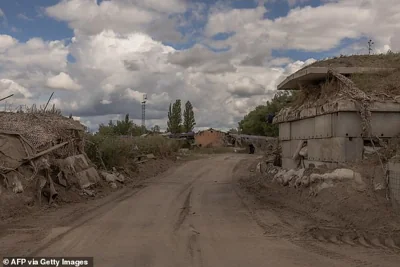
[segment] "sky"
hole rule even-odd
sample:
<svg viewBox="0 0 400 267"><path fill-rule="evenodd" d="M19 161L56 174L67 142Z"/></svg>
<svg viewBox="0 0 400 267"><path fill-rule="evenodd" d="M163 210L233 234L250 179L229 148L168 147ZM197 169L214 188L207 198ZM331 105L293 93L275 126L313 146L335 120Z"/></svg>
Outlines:
<svg viewBox="0 0 400 267"><path fill-rule="evenodd" d="M147 128L158 125L165 130L169 104L179 98L184 103L189 100L193 104L198 130L211 127L221 129L235 128L242 117L258 105L266 103L276 92L276 87L288 75L315 61L335 56L368 53L368 40L373 39L373 53L399 52L400 48L400 1L394 0L156 0L0 0L0 98L14 93L14 97L0 103L0 109L14 110L21 106L44 105L53 91L52 103L67 116L71 114L92 130L96 130L99 124L123 118L127 112L136 124L141 124L141 105L143 94L147 94L146 123Z"/></svg>

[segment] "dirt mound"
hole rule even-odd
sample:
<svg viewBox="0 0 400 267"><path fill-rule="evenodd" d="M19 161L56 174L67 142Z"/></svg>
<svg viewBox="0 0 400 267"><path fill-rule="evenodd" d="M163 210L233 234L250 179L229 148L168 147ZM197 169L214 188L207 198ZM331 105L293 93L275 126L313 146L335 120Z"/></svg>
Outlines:
<svg viewBox="0 0 400 267"><path fill-rule="evenodd" d="M342 56L315 62L309 65L309 67L363 67L386 68L400 68L400 53L390 53L385 54L373 55L362 55Z"/></svg>
<svg viewBox="0 0 400 267"><path fill-rule="evenodd" d="M79 122L54 113L24 113L4 112L0 112L0 131L17 133L23 137L26 141L36 149L40 151L50 147L53 143L57 143L77 137L75 134L76 131L83 132L85 128Z"/></svg>
<svg viewBox="0 0 400 267"><path fill-rule="evenodd" d="M362 67L389 68L393 70L382 71L374 73L361 73L349 75L348 85L353 86L365 93L369 97L371 101L386 102L384 101L399 102L400 88L400 53L389 53L385 55L366 55L344 56L336 58L318 61L304 68L300 71L304 70L310 67ZM300 110L306 108L315 107L345 99L350 99L346 93L349 89L339 80L330 78L329 74L327 79L316 84L303 85L288 109Z"/></svg>
<svg viewBox="0 0 400 267"><path fill-rule="evenodd" d="M275 211L284 224L290 225L292 230L306 237L312 237L322 241L351 243L368 246L386 247L400 246L400 214L393 209L390 203L385 197L384 190L374 190L373 186L369 184L367 188L361 191L354 188L352 181L344 181L320 188L317 194L310 194L315 187L306 187L282 186L277 183L272 182L272 178L256 172L256 162L247 161L242 164L243 169L252 169L247 174L243 174L239 185L254 196L263 208Z"/></svg>

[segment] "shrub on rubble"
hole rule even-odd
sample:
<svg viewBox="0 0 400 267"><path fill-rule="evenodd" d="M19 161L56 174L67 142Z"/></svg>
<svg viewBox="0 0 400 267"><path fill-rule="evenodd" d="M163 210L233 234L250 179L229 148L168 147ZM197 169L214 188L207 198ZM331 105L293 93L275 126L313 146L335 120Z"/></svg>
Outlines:
<svg viewBox="0 0 400 267"><path fill-rule="evenodd" d="M89 158L99 167L103 167L103 161L106 168L110 169L113 167L122 167L132 163L137 156L145 154L153 154L158 157L167 157L172 155L178 151L181 145L176 141L159 136L152 136L143 138L141 137L124 137L116 135L106 135L96 134L96 135L87 135L87 141L85 146L85 150Z"/></svg>

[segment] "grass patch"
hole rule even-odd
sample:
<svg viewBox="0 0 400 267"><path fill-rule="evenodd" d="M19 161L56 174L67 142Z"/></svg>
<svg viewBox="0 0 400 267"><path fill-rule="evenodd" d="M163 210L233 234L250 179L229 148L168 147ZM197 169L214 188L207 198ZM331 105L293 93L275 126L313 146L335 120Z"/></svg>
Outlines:
<svg viewBox="0 0 400 267"><path fill-rule="evenodd" d="M159 136L154 136L143 138L140 137L124 138L112 135L108 136L104 135L88 135L86 144L85 145L85 151L92 162L100 168L103 166L102 160L107 169L111 169L113 167L123 167L133 163L133 161L137 156L145 154L153 154L157 157L165 158L176 154L182 145L179 142Z"/></svg>

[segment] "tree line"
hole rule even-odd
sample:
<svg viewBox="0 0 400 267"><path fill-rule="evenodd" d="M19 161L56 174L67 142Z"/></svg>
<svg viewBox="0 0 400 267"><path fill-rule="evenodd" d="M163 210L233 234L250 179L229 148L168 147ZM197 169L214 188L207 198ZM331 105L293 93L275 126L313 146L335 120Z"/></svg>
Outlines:
<svg viewBox="0 0 400 267"><path fill-rule="evenodd" d="M183 112L183 117L182 119L181 100L177 99L174 104L170 104L168 112L167 131L176 134L186 132L191 132L196 124L194 114L193 107L190 101L187 101ZM141 126L136 124L130 120L129 114L126 114L124 120L118 120L114 123L111 119L108 124L100 124L99 127L98 134L110 136L111 135L124 135L139 136L145 133L161 133L160 126L156 125L149 130Z"/></svg>
<svg viewBox="0 0 400 267"><path fill-rule="evenodd" d="M187 133L193 131L195 125L196 125L193 107L190 101L185 102L185 108L183 112L183 119L182 117L181 100L177 99L174 104L170 104L168 112L167 131L173 134L183 133Z"/></svg>
<svg viewBox="0 0 400 267"><path fill-rule="evenodd" d="M98 134L111 136L109 135L126 135L139 136L144 133L149 131L141 126L138 125L132 122L129 117L129 114L126 114L124 120L118 120L114 123L111 119L107 125L103 124L100 124L99 127ZM157 125L152 128L154 128L158 127L158 131L160 129Z"/></svg>
<svg viewBox="0 0 400 267"><path fill-rule="evenodd" d="M279 135L278 125L274 125L267 122L267 115L275 115L283 108L290 104L296 97L297 93L292 91L278 91L270 101L267 101L265 105L258 106L253 110L246 115L244 117L238 124L238 132L242 134L252 135L267 136L275 137Z"/></svg>

